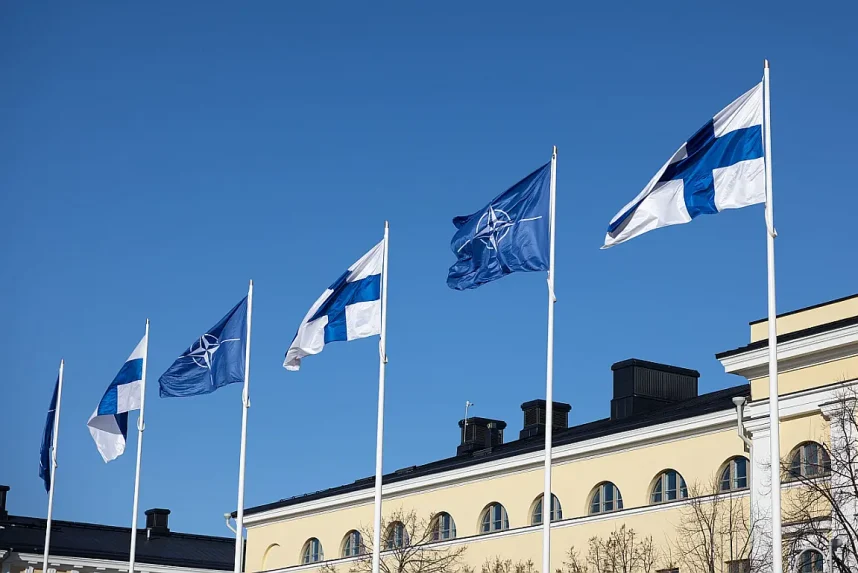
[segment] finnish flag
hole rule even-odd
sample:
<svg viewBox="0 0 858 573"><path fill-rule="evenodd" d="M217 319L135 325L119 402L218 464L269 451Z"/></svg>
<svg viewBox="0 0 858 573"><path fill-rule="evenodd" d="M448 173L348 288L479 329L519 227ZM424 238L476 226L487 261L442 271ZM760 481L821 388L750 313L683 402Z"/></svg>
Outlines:
<svg viewBox="0 0 858 573"><path fill-rule="evenodd" d="M610 222L603 248L608 248L654 229L670 225L686 223L698 216L765 202L765 169L762 136L763 110L763 86L761 82L737 99L716 115L691 137L658 172L639 195L622 209Z"/></svg>
<svg viewBox="0 0 858 573"><path fill-rule="evenodd" d="M381 275L383 268L384 240L357 261L328 288L312 306L299 327L294 339L286 353L284 368L291 371L299 371L302 358L321 352L325 344L331 342L353 340L379 334L381 330Z"/></svg>
<svg viewBox="0 0 858 573"><path fill-rule="evenodd" d="M145 335L126 361L106 391L87 424L98 450L105 462L113 461L124 452L126 443L128 422L128 412L140 409L142 398L142 375L147 336Z"/></svg>

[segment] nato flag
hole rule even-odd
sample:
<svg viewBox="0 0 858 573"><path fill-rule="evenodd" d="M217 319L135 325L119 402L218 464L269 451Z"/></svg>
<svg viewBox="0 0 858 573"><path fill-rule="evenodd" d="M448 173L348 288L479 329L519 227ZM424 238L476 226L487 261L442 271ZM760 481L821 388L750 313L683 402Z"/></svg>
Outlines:
<svg viewBox="0 0 858 573"><path fill-rule="evenodd" d="M224 317L190 346L159 379L160 397L184 397L210 393L225 385L244 382L247 320L247 297L245 297Z"/></svg>
<svg viewBox="0 0 858 573"><path fill-rule="evenodd" d="M449 271L447 282L449 287L458 290L472 289L517 271L548 271L550 244L549 234L550 180L550 161L491 201L489 205L470 215L453 218L457 231L451 242L451 248L458 258Z"/></svg>
<svg viewBox="0 0 858 573"><path fill-rule="evenodd" d="M52 472L51 451L53 447L53 439L59 383L59 377L56 382L49 408L46 419L40 453L40 460L39 475L44 482L45 489L48 493L52 486Z"/></svg>

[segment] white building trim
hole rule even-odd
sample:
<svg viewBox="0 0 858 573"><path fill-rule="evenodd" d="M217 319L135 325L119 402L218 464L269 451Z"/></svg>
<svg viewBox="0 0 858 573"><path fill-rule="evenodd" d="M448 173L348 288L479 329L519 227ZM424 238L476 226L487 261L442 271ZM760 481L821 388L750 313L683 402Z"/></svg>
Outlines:
<svg viewBox="0 0 858 573"><path fill-rule="evenodd" d="M49 565L64 570L94 569L98 571L128 571L128 561L122 561L99 559L70 557L51 555ZM222 570L178 566L156 565L138 561L135 566L135 570L141 573L226 573ZM24 563L42 565L43 555L28 553L17 553L17 561ZM6 562L14 561L16 553L12 553Z"/></svg>
<svg viewBox="0 0 858 573"><path fill-rule="evenodd" d="M778 372L781 373L858 355L858 325L853 325L778 344ZM740 375L750 380L768 375L768 346L719 359L727 372Z"/></svg>
<svg viewBox="0 0 858 573"><path fill-rule="evenodd" d="M645 447L649 445L734 429L736 422L736 411L731 408L722 411L617 433L554 448L553 458L555 467L569 462ZM508 474L542 468L545 458L542 450L527 453L401 481L385 486L383 499L387 500L441 488L459 485L465 482L489 478L498 474ZM245 526L250 528L304 515L337 510L344 507L372 502L373 494L371 485L361 490L295 504L245 516Z"/></svg>

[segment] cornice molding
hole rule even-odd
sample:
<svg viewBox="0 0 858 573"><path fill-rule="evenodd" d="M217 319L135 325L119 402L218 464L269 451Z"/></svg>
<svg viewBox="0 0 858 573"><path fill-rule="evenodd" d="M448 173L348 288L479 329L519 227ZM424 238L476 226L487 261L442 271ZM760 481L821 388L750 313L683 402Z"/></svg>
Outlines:
<svg viewBox="0 0 858 573"><path fill-rule="evenodd" d="M735 410L731 408L717 412L623 432L554 448L552 456L555 467L566 463L671 441L735 428L736 418ZM493 477L499 474L507 474L541 468L544 463L543 451L535 451L481 464L401 481L385 486L382 498L387 501L408 495ZM373 489L369 487L365 489L265 511L245 517L244 525L249 528L304 515L332 511L345 507L373 502Z"/></svg>
<svg viewBox="0 0 858 573"><path fill-rule="evenodd" d="M82 568L94 569L98 571L111 570L122 572L128 572L128 561L122 561L72 557L51 555L48 564L52 567L60 567L78 570ZM193 567L158 565L138 561L135 565L135 570L141 573L226 573L226 571ZM44 555L20 552L16 554L20 562L42 566Z"/></svg>
<svg viewBox="0 0 858 573"><path fill-rule="evenodd" d="M837 329L778 344L778 368L781 373L858 355L858 324ZM737 374L751 380L763 377L768 374L768 346L766 346L719 359L727 373Z"/></svg>

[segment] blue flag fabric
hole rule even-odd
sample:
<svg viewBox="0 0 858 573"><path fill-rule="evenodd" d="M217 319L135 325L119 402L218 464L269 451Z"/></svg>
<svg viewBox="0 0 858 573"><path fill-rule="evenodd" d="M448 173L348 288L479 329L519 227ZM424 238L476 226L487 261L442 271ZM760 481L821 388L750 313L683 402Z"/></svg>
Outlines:
<svg viewBox="0 0 858 573"><path fill-rule="evenodd" d="M247 317L247 297L245 297L225 316L190 346L159 379L160 397L185 397L210 393L228 384L244 382Z"/></svg>
<svg viewBox="0 0 858 573"><path fill-rule="evenodd" d="M59 378L57 378L46 419L40 453L40 459L39 476L44 482L46 492L49 492L52 486L52 471L51 452L53 445L53 439L59 383Z"/></svg>
<svg viewBox="0 0 858 573"><path fill-rule="evenodd" d="M550 248L549 230L550 188L550 174L551 166L550 161L491 201L489 205L470 215L453 218L457 231L451 242L451 249L458 259L450 268L447 280L448 287L458 290L472 289L517 271L548 271Z"/></svg>

